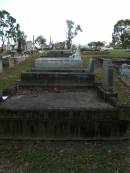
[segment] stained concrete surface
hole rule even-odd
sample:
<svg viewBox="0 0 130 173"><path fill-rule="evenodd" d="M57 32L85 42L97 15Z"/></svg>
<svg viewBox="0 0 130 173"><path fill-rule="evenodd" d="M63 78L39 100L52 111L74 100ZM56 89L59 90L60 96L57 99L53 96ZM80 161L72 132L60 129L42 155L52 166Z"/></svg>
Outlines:
<svg viewBox="0 0 130 173"><path fill-rule="evenodd" d="M83 91L77 92L52 92L50 93L46 91L47 92L40 92L29 94L27 93L19 95L15 95L11 97L4 102L0 105L0 109L17 110L40 110L51 109L49 110L55 109L62 110L71 109L76 110L80 109L91 110L111 110L115 109L113 106L108 103L106 103L101 99L97 96L96 91L91 89L89 89L84 92Z"/></svg>

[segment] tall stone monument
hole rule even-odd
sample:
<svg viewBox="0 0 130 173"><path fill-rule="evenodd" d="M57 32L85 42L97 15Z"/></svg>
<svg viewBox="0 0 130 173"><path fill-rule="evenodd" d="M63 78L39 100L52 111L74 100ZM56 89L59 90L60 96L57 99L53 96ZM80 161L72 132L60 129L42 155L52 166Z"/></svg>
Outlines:
<svg viewBox="0 0 130 173"><path fill-rule="evenodd" d="M103 82L102 80L104 90L109 92L113 92L113 69L112 60L110 59L104 59L103 64L103 73L102 71L103 75Z"/></svg>

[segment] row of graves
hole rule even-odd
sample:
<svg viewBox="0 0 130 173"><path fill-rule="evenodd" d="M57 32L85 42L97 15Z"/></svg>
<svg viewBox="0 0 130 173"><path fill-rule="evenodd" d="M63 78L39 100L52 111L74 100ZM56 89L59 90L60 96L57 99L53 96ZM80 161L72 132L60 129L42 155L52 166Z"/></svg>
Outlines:
<svg viewBox="0 0 130 173"><path fill-rule="evenodd" d="M9 48L9 51L6 47L6 49L4 49L0 58L0 73L2 73L4 68L11 68L18 64L22 63L24 61L28 58L29 54L26 54L26 52L22 50L20 50L20 51L16 49L17 50L10 50Z"/></svg>
<svg viewBox="0 0 130 173"><path fill-rule="evenodd" d="M130 138L130 109L127 105L122 103L118 98L118 94L113 89L113 65L111 59L104 59L102 67L103 78L101 83L95 80L94 67L96 61L94 59L90 58L88 66L85 69L83 66L79 47L77 49L73 51L67 50L50 51L46 56L37 58L32 68L21 74L21 78L16 82L15 86L4 91L1 98L0 109L0 139L15 140L92 140L125 140Z"/></svg>
<svg viewBox="0 0 130 173"><path fill-rule="evenodd" d="M130 57L126 57L122 58L120 57L112 58L114 57L109 57L109 59L111 59L113 65L114 71L116 75L122 84L129 90L130 86ZM99 57L101 58L97 58L97 61L98 65L102 65L105 58L106 60L106 57Z"/></svg>
<svg viewBox="0 0 130 173"><path fill-rule="evenodd" d="M112 58L114 57L109 57L109 59L111 59L114 66L116 72L120 75L127 77L129 80L130 78L130 57L126 57L122 58L120 57ZM103 64L104 59L106 59L106 57L101 57L97 59L98 63L99 64Z"/></svg>

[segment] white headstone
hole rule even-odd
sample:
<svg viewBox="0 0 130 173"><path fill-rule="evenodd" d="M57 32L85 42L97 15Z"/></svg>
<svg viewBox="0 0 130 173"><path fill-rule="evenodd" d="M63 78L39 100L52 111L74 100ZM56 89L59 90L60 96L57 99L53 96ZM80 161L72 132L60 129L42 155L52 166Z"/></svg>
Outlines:
<svg viewBox="0 0 130 173"><path fill-rule="evenodd" d="M125 76L129 78L130 78L130 65L126 64L122 64L120 70L121 75Z"/></svg>

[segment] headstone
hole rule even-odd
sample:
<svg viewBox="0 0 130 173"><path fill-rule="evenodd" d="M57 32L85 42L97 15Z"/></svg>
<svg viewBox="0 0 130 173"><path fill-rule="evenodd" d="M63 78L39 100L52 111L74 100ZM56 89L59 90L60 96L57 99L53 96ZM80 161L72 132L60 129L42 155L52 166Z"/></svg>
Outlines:
<svg viewBox="0 0 130 173"><path fill-rule="evenodd" d="M65 41L64 45L64 49L67 49L67 41Z"/></svg>
<svg viewBox="0 0 130 173"><path fill-rule="evenodd" d="M79 46L76 50L75 54L74 55L74 60L80 60L81 62L81 56L80 49Z"/></svg>
<svg viewBox="0 0 130 173"><path fill-rule="evenodd" d="M20 54L17 52L15 52L13 57L15 65L16 64L18 64L24 62L22 61L26 61L24 60L28 57L27 56Z"/></svg>
<svg viewBox="0 0 130 173"><path fill-rule="evenodd" d="M104 90L111 92L113 92L113 71L112 60L110 59L104 59L103 64L103 86Z"/></svg>
<svg viewBox="0 0 130 173"><path fill-rule="evenodd" d="M130 78L130 65L126 64L122 64L120 70L121 75L125 76L129 78Z"/></svg>
<svg viewBox="0 0 130 173"><path fill-rule="evenodd" d="M26 51L29 52L33 51L33 42L31 41L27 41L26 44Z"/></svg>
<svg viewBox="0 0 130 173"><path fill-rule="evenodd" d="M3 50L2 57L2 59L8 58L12 56L5 50Z"/></svg>
<svg viewBox="0 0 130 173"><path fill-rule="evenodd" d="M10 42L7 42L6 49L6 51L11 51L11 46Z"/></svg>
<svg viewBox="0 0 130 173"><path fill-rule="evenodd" d="M9 68L14 67L14 60L8 52L4 50L2 54L2 59L3 67L5 67Z"/></svg>
<svg viewBox="0 0 130 173"><path fill-rule="evenodd" d="M73 53L73 55L66 58L67 57L51 57L43 58L39 58L35 60L35 67L82 67L82 62L81 58L80 49L77 49L75 53L74 55Z"/></svg>
<svg viewBox="0 0 130 173"><path fill-rule="evenodd" d="M0 60L0 73L4 72L3 71L3 64L1 58Z"/></svg>
<svg viewBox="0 0 130 173"><path fill-rule="evenodd" d="M95 61L93 58L90 58L89 61L87 68L87 72L90 73L94 73L94 69Z"/></svg>

